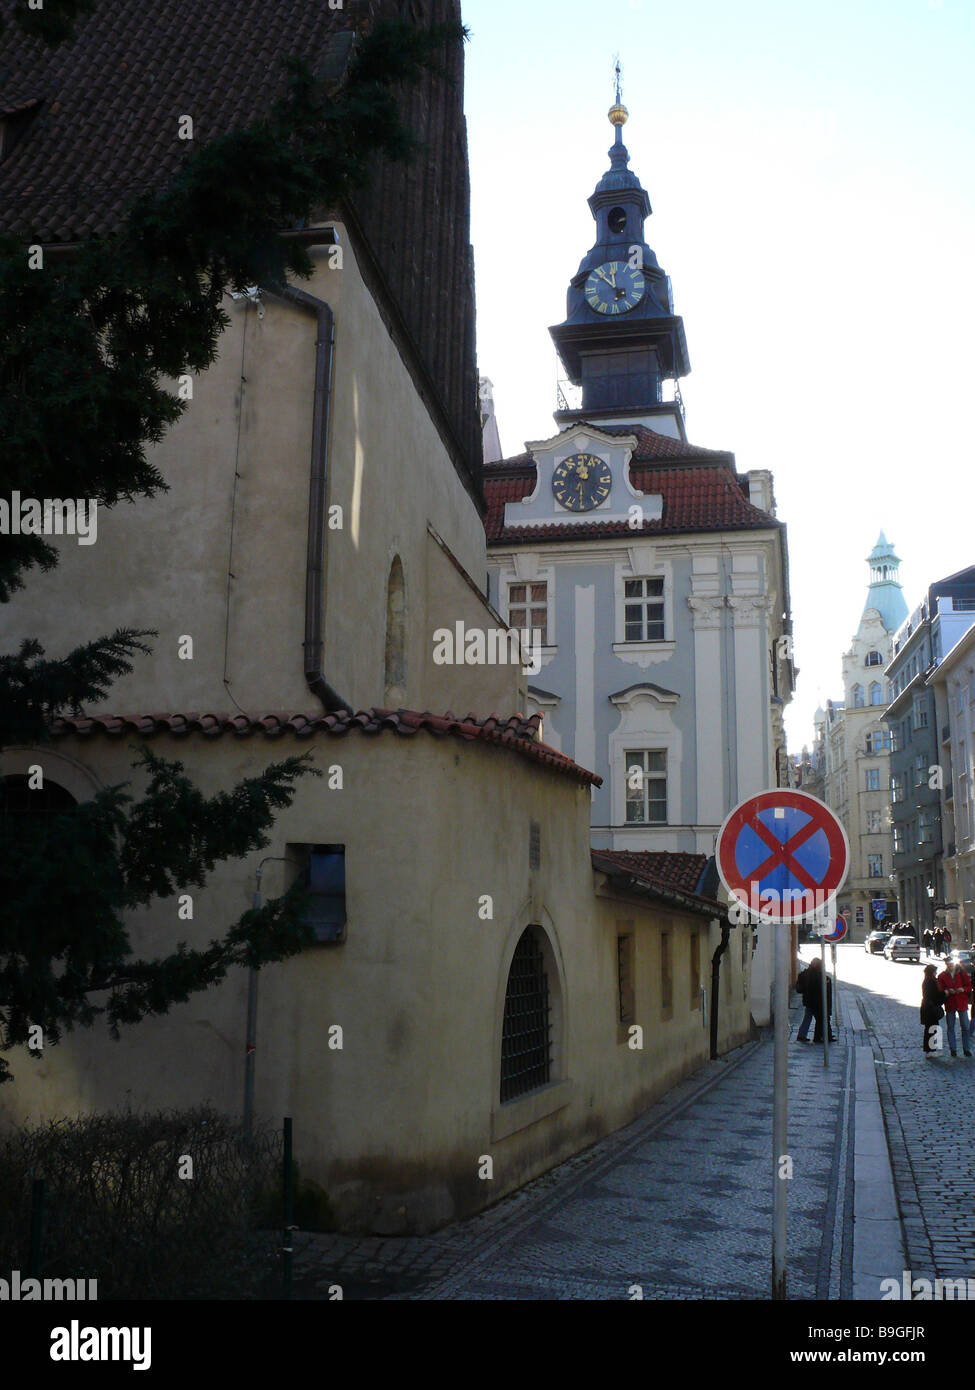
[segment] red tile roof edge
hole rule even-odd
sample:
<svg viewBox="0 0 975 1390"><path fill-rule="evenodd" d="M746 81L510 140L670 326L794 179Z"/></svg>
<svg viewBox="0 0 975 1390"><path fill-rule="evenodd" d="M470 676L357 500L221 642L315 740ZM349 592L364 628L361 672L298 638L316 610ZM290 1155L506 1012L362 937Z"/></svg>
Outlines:
<svg viewBox="0 0 975 1390"><path fill-rule="evenodd" d="M460 718L449 711L442 715L405 709L387 710L374 707L351 714L338 713L269 712L259 716L206 713L81 716L60 716L51 722L54 737L75 736L85 738L100 734L115 738L131 734L144 738L166 733L178 736L197 734L212 738L230 734L245 738L258 732L272 739L290 734L300 738L323 734L343 736L354 730L373 736L389 730L407 738L423 730L436 737L451 736L505 748L552 771L571 777L582 785L600 786L603 779L539 740L540 715L513 715L506 718L493 713L483 718L470 714Z"/></svg>
<svg viewBox="0 0 975 1390"><path fill-rule="evenodd" d="M593 867L616 878L627 877L638 891L645 891L672 905L683 906L695 912L713 917L723 917L727 911L724 905L672 880L686 878L687 860L700 861L699 870L695 877L696 884L707 861L707 855L687 852L655 852L652 857L659 867L657 871L635 862L644 856L638 852L605 850L592 850L591 855ZM675 861L674 870L684 870L668 877L658 870L668 866L660 861Z"/></svg>

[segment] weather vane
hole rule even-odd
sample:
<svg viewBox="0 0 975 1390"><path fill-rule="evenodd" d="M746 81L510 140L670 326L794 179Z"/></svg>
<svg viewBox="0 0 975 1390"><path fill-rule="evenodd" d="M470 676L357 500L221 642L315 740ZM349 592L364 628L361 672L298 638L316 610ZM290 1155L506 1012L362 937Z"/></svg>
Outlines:
<svg viewBox="0 0 975 1390"><path fill-rule="evenodd" d="M615 57L615 83L616 103L621 104L621 80L622 70L618 53Z"/></svg>

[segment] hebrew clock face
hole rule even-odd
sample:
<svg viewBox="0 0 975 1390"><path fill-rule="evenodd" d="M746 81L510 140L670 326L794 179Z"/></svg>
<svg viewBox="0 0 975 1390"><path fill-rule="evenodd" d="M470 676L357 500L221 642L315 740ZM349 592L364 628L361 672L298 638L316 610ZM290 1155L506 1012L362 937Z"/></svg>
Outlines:
<svg viewBox="0 0 975 1390"><path fill-rule="evenodd" d="M645 294L645 279L642 271L631 267L627 261L612 261L595 268L585 280L585 293L587 302L594 311L608 315L615 315L627 312L635 307Z"/></svg>
<svg viewBox="0 0 975 1390"><path fill-rule="evenodd" d="M555 499L565 509L576 512L588 511L600 505L609 495L612 483L612 474L608 464L602 459L588 453L578 453L565 458L554 468L552 484Z"/></svg>

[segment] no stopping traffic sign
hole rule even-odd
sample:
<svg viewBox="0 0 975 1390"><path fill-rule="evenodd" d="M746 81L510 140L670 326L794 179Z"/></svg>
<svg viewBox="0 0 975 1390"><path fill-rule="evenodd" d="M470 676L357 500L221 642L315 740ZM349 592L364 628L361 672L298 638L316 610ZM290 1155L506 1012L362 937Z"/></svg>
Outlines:
<svg viewBox="0 0 975 1390"><path fill-rule="evenodd" d="M846 878L849 862L849 845L844 827L827 805L807 793L780 788L759 793L736 806L721 825L716 844L716 860L719 876L728 893L762 921L793 922L816 915L822 915Z"/></svg>

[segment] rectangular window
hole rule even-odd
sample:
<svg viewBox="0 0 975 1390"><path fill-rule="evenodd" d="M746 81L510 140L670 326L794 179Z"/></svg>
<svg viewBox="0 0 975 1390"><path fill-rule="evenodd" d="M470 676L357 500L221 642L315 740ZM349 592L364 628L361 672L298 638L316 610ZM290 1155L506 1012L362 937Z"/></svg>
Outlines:
<svg viewBox="0 0 975 1390"><path fill-rule="evenodd" d="M881 833L882 827L881 823L882 813L880 810L869 810L866 814L866 827L867 833L874 834Z"/></svg>
<svg viewBox="0 0 975 1390"><path fill-rule="evenodd" d="M624 580L624 634L626 642L663 641L665 636L664 607L664 577L650 577Z"/></svg>
<svg viewBox="0 0 975 1390"><path fill-rule="evenodd" d="M669 1017L672 1011L673 1003L672 952L672 938L670 932L666 931L660 934L661 958L661 1009L664 1017Z"/></svg>
<svg viewBox="0 0 975 1390"><path fill-rule="evenodd" d="M883 856L880 854L870 854L867 856L868 862L868 876L871 878L881 878L883 875Z"/></svg>
<svg viewBox="0 0 975 1390"><path fill-rule="evenodd" d="M890 738L889 750L892 752L900 752L902 747L899 726L895 725L889 730Z"/></svg>
<svg viewBox="0 0 975 1390"><path fill-rule="evenodd" d="M915 785L920 786L924 785L927 779L927 763L924 754L918 754L915 759Z"/></svg>
<svg viewBox="0 0 975 1390"><path fill-rule="evenodd" d="M664 824L667 820L666 752L662 750L639 750L625 753L626 775L626 824Z"/></svg>
<svg viewBox="0 0 975 1390"><path fill-rule="evenodd" d="M893 847L895 855L905 852L905 839L904 828L897 824L893 829Z"/></svg>
<svg viewBox="0 0 975 1390"><path fill-rule="evenodd" d="M617 934L617 958L618 1022L625 1024L632 1023L635 1013L633 955L633 935L629 933Z"/></svg>
<svg viewBox="0 0 975 1390"><path fill-rule="evenodd" d="M879 790L881 785L880 780L881 773L879 768L869 768L865 770L865 787L866 791Z"/></svg>
<svg viewBox="0 0 975 1390"><path fill-rule="evenodd" d="M316 941L323 943L344 942L346 934L346 877L345 846L341 844L288 844L287 849L288 859L297 864L297 877L308 897L307 919L313 927Z"/></svg>
<svg viewBox="0 0 975 1390"><path fill-rule="evenodd" d="M928 713L925 700L918 700L914 702L913 711L913 725L914 729L922 729L927 727L928 721Z"/></svg>
<svg viewBox="0 0 975 1390"><path fill-rule="evenodd" d="M508 625L520 632L527 630L533 633L533 641L541 645L549 645L548 627L547 583L515 583L508 586Z"/></svg>
<svg viewBox="0 0 975 1390"><path fill-rule="evenodd" d="M700 950L700 936L699 932L694 932L690 939L690 995L689 999L691 1011L697 1009L700 1005L701 973Z"/></svg>
<svg viewBox="0 0 975 1390"><path fill-rule="evenodd" d="M866 751L869 753L879 753L891 750L891 746L890 732L887 730L877 730L868 733L866 736Z"/></svg>

